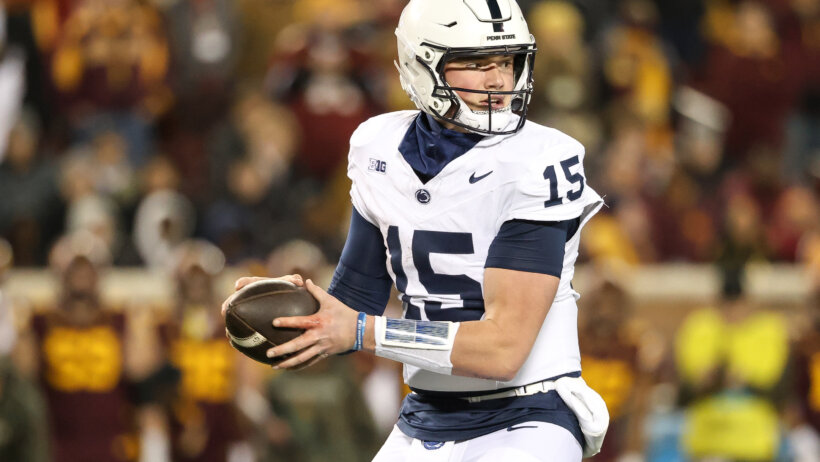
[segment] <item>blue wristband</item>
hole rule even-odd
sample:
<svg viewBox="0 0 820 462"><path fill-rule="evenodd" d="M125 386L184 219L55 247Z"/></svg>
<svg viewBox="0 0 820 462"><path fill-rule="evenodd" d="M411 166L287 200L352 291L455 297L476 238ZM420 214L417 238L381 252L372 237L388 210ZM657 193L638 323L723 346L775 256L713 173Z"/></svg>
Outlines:
<svg viewBox="0 0 820 462"><path fill-rule="evenodd" d="M353 347L353 351L360 351L363 347L363 341L365 333L366 323L366 318L367 316L365 312L359 312L357 320L357 327L355 343Z"/></svg>

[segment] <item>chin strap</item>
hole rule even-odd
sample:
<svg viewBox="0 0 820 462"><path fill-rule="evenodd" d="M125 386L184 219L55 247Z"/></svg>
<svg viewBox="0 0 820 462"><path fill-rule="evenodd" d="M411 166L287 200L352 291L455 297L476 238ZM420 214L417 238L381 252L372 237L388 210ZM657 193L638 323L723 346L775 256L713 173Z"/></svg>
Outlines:
<svg viewBox="0 0 820 462"><path fill-rule="evenodd" d="M509 105L501 109L491 111L489 110L475 111L469 108L460 97L457 96L459 103L459 108L453 119L458 122L473 128L486 131L491 133L495 131L499 132L504 130L509 124L513 115L512 109Z"/></svg>

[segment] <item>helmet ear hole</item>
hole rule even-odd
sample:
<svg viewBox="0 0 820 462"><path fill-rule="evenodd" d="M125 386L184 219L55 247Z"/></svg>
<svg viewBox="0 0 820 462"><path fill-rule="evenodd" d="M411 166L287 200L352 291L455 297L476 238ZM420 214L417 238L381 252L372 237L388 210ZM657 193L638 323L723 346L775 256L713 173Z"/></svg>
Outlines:
<svg viewBox="0 0 820 462"><path fill-rule="evenodd" d="M423 60L427 63L432 63L435 58L435 54L431 49L426 47L422 47L419 53L420 58Z"/></svg>

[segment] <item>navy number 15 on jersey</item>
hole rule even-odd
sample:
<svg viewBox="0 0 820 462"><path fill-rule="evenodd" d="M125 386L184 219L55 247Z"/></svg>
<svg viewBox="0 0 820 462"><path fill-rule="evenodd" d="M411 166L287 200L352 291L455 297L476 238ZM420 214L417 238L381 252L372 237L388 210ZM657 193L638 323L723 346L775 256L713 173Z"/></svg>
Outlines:
<svg viewBox="0 0 820 462"><path fill-rule="evenodd" d="M463 274L458 275L435 273L429 260L431 254L474 254L474 247L471 233L432 231L417 230L413 232L411 248L413 263L418 274L419 282L430 295L458 295L462 302L463 307L443 308L441 302L426 300L423 307L414 306L411 299L406 293L408 281L402 262L402 250L397 226L389 226L387 240L391 266L396 277L396 288L403 294L402 298L406 305L406 319L421 319L421 309L423 309L428 320L467 321L480 319L484 312L484 307L481 283Z"/></svg>
<svg viewBox="0 0 820 462"><path fill-rule="evenodd" d="M582 195L584 188L584 176L577 172L573 174L569 169L580 163L579 158L577 155L560 162L565 177L570 183L579 185L577 189L568 191L566 196L569 201L577 200ZM550 182L550 195L548 200L544 204L545 208L563 203L563 198L559 196L558 189L558 181L554 165L550 165L545 170L543 174L544 179Z"/></svg>

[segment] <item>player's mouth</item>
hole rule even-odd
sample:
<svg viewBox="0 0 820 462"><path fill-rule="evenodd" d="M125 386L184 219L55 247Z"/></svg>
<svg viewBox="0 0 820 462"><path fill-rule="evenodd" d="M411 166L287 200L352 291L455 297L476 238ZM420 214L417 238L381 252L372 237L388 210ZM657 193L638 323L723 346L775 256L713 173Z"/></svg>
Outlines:
<svg viewBox="0 0 820 462"><path fill-rule="evenodd" d="M480 104L483 109L489 108L494 111L502 109L507 106L504 98L499 96L500 97L494 97L482 100Z"/></svg>

